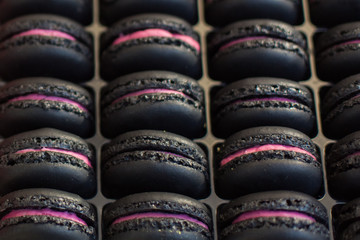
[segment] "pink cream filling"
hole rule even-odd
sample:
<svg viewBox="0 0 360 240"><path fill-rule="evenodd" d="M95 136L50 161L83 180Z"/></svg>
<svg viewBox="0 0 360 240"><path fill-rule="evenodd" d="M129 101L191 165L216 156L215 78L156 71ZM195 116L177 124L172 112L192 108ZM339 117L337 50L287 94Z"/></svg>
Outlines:
<svg viewBox="0 0 360 240"><path fill-rule="evenodd" d="M274 97L272 98L257 98L244 100L240 100L233 102L236 103L244 102L259 101L271 101L286 102L290 102L294 103L298 102L292 99L278 97Z"/></svg>
<svg viewBox="0 0 360 240"><path fill-rule="evenodd" d="M308 220L312 222L316 222L317 221L313 218L305 214L297 212L291 211L276 211L258 210L260 211L247 212L242 214L235 219L232 223L233 224L243 221L251 219L259 218L263 217L267 218L272 217L281 217L294 218L304 220Z"/></svg>
<svg viewBox="0 0 360 240"><path fill-rule="evenodd" d="M14 38L21 37L25 36L36 35L52 37L56 37L68 39L72 41L76 41L76 39L72 36L66 33L59 31L53 30L37 29L34 29L27 31L17 34L11 37Z"/></svg>
<svg viewBox="0 0 360 240"><path fill-rule="evenodd" d="M274 150L289 151L293 151L299 153L308 155L314 159L316 161L317 161L316 157L310 153L300 148L296 147L282 145L270 144L266 144L268 145L256 146L251 148L243 149L234 153L235 154L230 155L222 160L221 159L220 166L223 166L238 157L240 157L247 154L250 154L258 152L269 151Z"/></svg>
<svg viewBox="0 0 360 240"><path fill-rule="evenodd" d="M190 99L192 97L190 97L185 94L184 93L173 90L165 89L145 89L147 90L143 90L135 92L134 92L124 95L117 99L113 101L113 104L118 102L126 98L143 95L150 94L162 93L169 94L176 94L181 95L185 97Z"/></svg>
<svg viewBox="0 0 360 240"><path fill-rule="evenodd" d="M125 35L121 35L114 41L112 45L116 45L130 40L151 37L161 37L174 38L182 41L187 43L191 46L196 49L197 52L200 52L200 45L196 40L189 36L178 34L174 34L166 30L160 29L147 29L145 30L139 31L129 34Z"/></svg>
<svg viewBox="0 0 360 240"><path fill-rule="evenodd" d="M356 39L356 40L349 41L337 44L332 47L337 47L350 44L360 44L360 39ZM331 46L330 48L332 48Z"/></svg>
<svg viewBox="0 0 360 240"><path fill-rule="evenodd" d="M222 50L232 46L236 44L248 41L255 40L267 39L270 37L264 36L257 36L255 37L250 37L242 38L232 41L231 41L228 43L222 46L221 46L219 50Z"/></svg>
<svg viewBox="0 0 360 240"><path fill-rule="evenodd" d="M30 94L28 95L22 96L11 99L9 102L23 101L30 100L44 100L48 101L61 102L73 105L82 110L87 112L87 109L78 103L74 101L64 98L59 97L49 96L38 94Z"/></svg>
<svg viewBox="0 0 360 240"><path fill-rule="evenodd" d="M48 151L53 152L66 154L72 156L81 160L85 162L88 166L92 167L91 163L87 157L85 155L70 151L66 150L65 150L50 148L43 147L39 149L25 149L17 151L16 154L22 154L32 152L44 152Z"/></svg>
<svg viewBox="0 0 360 240"><path fill-rule="evenodd" d="M152 212L154 213L148 212L150 213L142 213L134 214L118 218L112 224L112 225L120 223L131 220L145 218L174 218L188 221L199 225L208 230L208 226L204 223L196 219L184 214L172 214L168 213Z"/></svg>
<svg viewBox="0 0 360 240"><path fill-rule="evenodd" d="M77 216L76 214L68 212L64 212L56 211L48 209L33 210L31 209L23 209L19 210L14 210L12 211L8 214L4 216L1 220L5 220L7 219L20 217L31 216L49 216L54 217L61 218L73 221L83 225L87 226L86 222L78 217Z"/></svg>

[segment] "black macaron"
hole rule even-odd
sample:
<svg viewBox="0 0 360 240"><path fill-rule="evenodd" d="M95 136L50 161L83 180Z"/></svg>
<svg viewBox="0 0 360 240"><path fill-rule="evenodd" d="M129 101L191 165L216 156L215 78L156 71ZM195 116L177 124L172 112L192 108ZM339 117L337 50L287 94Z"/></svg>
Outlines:
<svg viewBox="0 0 360 240"><path fill-rule="evenodd" d="M78 194L85 198L93 197L96 192L95 163L95 154L92 146L80 138L74 135L54 129L40 129L15 135L6 139L0 143L0 195L24 188L50 188L62 190Z"/></svg>
<svg viewBox="0 0 360 240"><path fill-rule="evenodd" d="M102 182L104 195L113 198L125 196L129 194L148 191L160 191L173 192L190 196L196 198L205 198L209 193L209 188L208 161L202 149L196 144L188 139L178 135L161 131L145 130L140 130L126 133L113 140L102 148Z"/></svg>
<svg viewBox="0 0 360 240"><path fill-rule="evenodd" d="M97 239L96 227L96 213L94 207L77 195L50 189L36 189L31 189L21 190L10 193L0 198L0 238L3 240L26 240L31 239L76 240L93 240Z"/></svg>
<svg viewBox="0 0 360 240"><path fill-rule="evenodd" d="M152 192L130 195L106 206L103 213L104 225L104 237L108 240L121 240L119 239L134 240L140 239L155 240L163 239L172 240L212 240L212 223L209 209L203 204L191 198L181 195L169 193Z"/></svg>
<svg viewBox="0 0 360 240"><path fill-rule="evenodd" d="M335 85L326 93L321 105L322 107L323 130L325 135L330 138L334 139L338 139L343 137L353 132L360 130L360 126L357 121L360 116L360 74L346 78Z"/></svg>
<svg viewBox="0 0 360 240"><path fill-rule="evenodd" d="M272 19L282 21L294 25L300 24L303 20L302 11L302 5L300 0L279 0L275 1L259 0L205 0L206 4L205 12L206 14L206 21L211 24L217 26L223 26L240 20L253 19Z"/></svg>
<svg viewBox="0 0 360 240"><path fill-rule="evenodd" d="M205 132L205 124L204 93L197 81L186 76L170 72L156 71L147 71L127 75L114 80L103 89L101 105L102 109L102 120L101 118L102 133L107 137L113 138L122 133L129 131L141 129L147 129L164 130L183 135L190 138L194 138L203 136Z"/></svg>
<svg viewBox="0 0 360 240"><path fill-rule="evenodd" d="M327 173L328 185L329 191L332 197L338 200L350 200L355 198L360 197L360 192L358 191L360 187L360 133L359 131L348 135L341 139L333 145L331 147L327 152L326 157Z"/></svg>
<svg viewBox="0 0 360 240"><path fill-rule="evenodd" d="M337 26L320 35L316 39L316 54L317 74L321 80L336 82L342 79L359 73L358 66L360 63L360 22L353 22L340 25Z"/></svg>
<svg viewBox="0 0 360 240"><path fill-rule="evenodd" d="M224 198L235 198L246 194L263 191L280 190L289 190L303 192L313 196L319 196L322 191L322 174L320 158L315 144L305 134L290 128L268 126L264 127L252 128L241 131L229 137L221 147L220 145L216 158L216 191L218 195Z"/></svg>
<svg viewBox="0 0 360 240"><path fill-rule="evenodd" d="M344 205L338 205L333 208L334 220L335 235L337 240L356 240L360 239L360 197L349 202Z"/></svg>
<svg viewBox="0 0 360 240"><path fill-rule="evenodd" d="M123 75L139 71L158 70L172 71L198 79L201 77L201 58L199 38L197 34L192 30L192 26L184 20L170 15L158 14L143 14L129 17L118 22L111 27L105 34L102 39L101 68L101 74L104 79L110 80Z"/></svg>
<svg viewBox="0 0 360 240"><path fill-rule="evenodd" d="M344 23L349 22L359 21L360 19L359 13L360 9L360 2L356 0L349 0L345 1L339 0L309 0L311 20L315 25L329 27Z"/></svg>
<svg viewBox="0 0 360 240"><path fill-rule="evenodd" d="M209 39L209 67L210 75L217 80L228 82L248 77L275 77L284 78L292 80L302 80L307 79L309 75L308 56L306 50L306 41L303 35L290 25L285 23L273 20L248 20L234 23L210 34Z"/></svg>
<svg viewBox="0 0 360 240"><path fill-rule="evenodd" d="M248 240L260 240L264 239L271 240L287 239L300 240L330 240L330 234L328 228L328 220L326 208L314 198L302 193L283 191L276 191L272 192L264 192L246 195L220 207L218 216L220 228L220 239L225 240L245 239Z"/></svg>
<svg viewBox="0 0 360 240"><path fill-rule="evenodd" d="M100 19L104 24L109 25L123 18L138 14L147 13L161 13L176 16L185 20L192 24L196 23L198 19L197 12L197 0L174 0L170 1L156 0L102 0L100 2Z"/></svg>
<svg viewBox="0 0 360 240"><path fill-rule="evenodd" d="M12 81L0 88L0 135L7 137L22 132L47 127L54 128L73 133L82 137L89 137L94 134L93 99L89 92L84 88L70 82L49 78L25 78Z"/></svg>
<svg viewBox="0 0 360 240"><path fill-rule="evenodd" d="M215 135L221 137L227 137L236 132L247 128L261 126L281 126L293 128L303 132L308 135L314 135L315 119L313 98L309 89L296 82L283 79L273 78L248 78L230 84L218 91L214 97L212 113L213 115L213 127Z"/></svg>
<svg viewBox="0 0 360 240"><path fill-rule="evenodd" d="M80 24L63 17L52 15L39 15L28 15L11 20L0 26L0 60L2 63L0 66L0 77L6 80L11 80L24 77L52 77L77 82L86 81L92 78L94 70L92 47L92 39L89 33L85 32L84 28Z"/></svg>
<svg viewBox="0 0 360 240"><path fill-rule="evenodd" d="M24 15L44 13L45 14L51 14L63 16L74 20L82 24L87 25L91 23L92 19L92 0L49 0L45 1L41 0L2 0L0 3L1 14L0 17L0 22L4 22L17 17Z"/></svg>

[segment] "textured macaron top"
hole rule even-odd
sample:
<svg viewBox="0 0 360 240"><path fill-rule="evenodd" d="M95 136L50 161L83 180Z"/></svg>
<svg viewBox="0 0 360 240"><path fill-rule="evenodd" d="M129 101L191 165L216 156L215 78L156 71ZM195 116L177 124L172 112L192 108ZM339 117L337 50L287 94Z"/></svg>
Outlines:
<svg viewBox="0 0 360 240"><path fill-rule="evenodd" d="M86 89L81 87L78 85L65 81L49 78L25 78L21 79L15 80L0 88L0 103L8 105L14 104L18 101L27 100L44 100L55 101L63 105L64 108L70 108L70 110L87 115L93 111L94 105L93 100L90 94ZM46 98L48 97L56 97L54 98Z"/></svg>
<svg viewBox="0 0 360 240"><path fill-rule="evenodd" d="M175 161L181 159L182 164L187 164L192 167L198 168L207 175L207 171L208 163L204 152L198 145L186 138L179 135L167 132L148 130L141 130L137 131L129 132L121 135L110 143L103 147L102 162L105 168L110 167L117 162L109 161L112 157L122 153L137 151L154 151L165 152L174 155L173 160ZM184 162L184 158L191 159L186 163ZM193 163L195 162L197 166Z"/></svg>
<svg viewBox="0 0 360 240"><path fill-rule="evenodd" d="M279 48L288 49L293 51L300 55L305 56L306 41L302 34L290 25L279 21L271 20L248 20L246 21L240 21L229 25L216 32L216 33L211 39L209 43L209 48L213 55L215 53L220 49L231 49L231 46L235 45L235 43L239 43L242 41L246 42L248 40L265 40L271 38L285 41L278 45ZM223 50L221 54L226 54ZM288 43L294 43L290 45Z"/></svg>
<svg viewBox="0 0 360 240"><path fill-rule="evenodd" d="M128 216L139 214L143 214L143 218L151 218L155 216L150 213L158 213L163 214L160 218L159 223L151 227L161 227L161 218L179 219L184 222L188 221L190 223L177 223L175 224L176 220L173 220L175 225L172 226L168 226L169 230L174 230L176 226L185 231L190 231L199 232L210 240L210 232L212 228L210 213L207 207L203 204L191 198L182 195L172 193L150 192L146 193L141 193L127 196L105 207L103 215L105 227L110 227L108 234L112 235L112 231L117 231L110 228L116 228L116 226L110 226L115 224L117 219ZM164 223L164 227L168 225ZM148 217L145 216L149 213ZM146 224L144 224L145 229Z"/></svg>
<svg viewBox="0 0 360 240"><path fill-rule="evenodd" d="M273 191L269 192L266 192L250 194L236 199L225 205L220 209L222 213L218 216L222 225L229 225L236 218L240 215L248 212L259 211L284 211L301 213L309 216L327 227L328 225L328 220L326 208L314 198L302 193L287 191Z"/></svg>
<svg viewBox="0 0 360 240"><path fill-rule="evenodd" d="M322 52L328 49L334 47L336 47L340 50L336 50L339 52L343 48L351 48L345 44L356 43L360 42L359 41L360 35L360 31L359 22L353 22L351 23L342 24L332 28L328 31L320 35L316 41L316 49L318 53ZM321 58L322 54L318 56Z"/></svg>
<svg viewBox="0 0 360 240"><path fill-rule="evenodd" d="M113 45L116 49L133 45L141 42L144 44L163 44L183 46L198 55L200 50L199 41L198 37L192 29L191 25L183 20L173 16L162 14L144 14L140 15L136 15L122 20L116 23L107 31L102 40L102 50L107 46ZM117 45L115 40L122 36L129 36L129 40L124 41L120 41ZM145 36L143 38L140 33L139 38L135 35L130 36L129 35L137 32L141 33ZM151 31L151 29L159 30L158 33ZM146 34L146 30L150 30L149 34ZM183 41L184 38L190 41ZM111 47L107 50L111 51Z"/></svg>
<svg viewBox="0 0 360 240"><path fill-rule="evenodd" d="M340 232L349 225L353 223L359 219L360 215L360 199L358 198L357 198L350 201L344 205L341 206L336 215L336 229ZM343 238L346 239L348 238Z"/></svg>
<svg viewBox="0 0 360 240"><path fill-rule="evenodd" d="M353 104L352 101L356 102L356 100L360 93L360 73L349 77L339 82L330 89L326 94L322 102L322 106L323 114L326 115L326 119L334 117L345 109ZM328 113L333 112L330 114Z"/></svg>
<svg viewBox="0 0 360 240"><path fill-rule="evenodd" d="M1 49L19 46L25 44L33 44L65 46L81 53L91 59L92 55L90 49L92 45L92 40L90 34L86 32L81 25L69 19L60 16L41 14L34 15L29 15L20 17L9 21L3 24L0 28L0 49ZM33 30L38 30L37 32Z"/></svg>
<svg viewBox="0 0 360 240"><path fill-rule="evenodd" d="M256 231L259 236L272 239L277 239L276 237L291 236L297 239L329 239L328 220L326 208L314 198L302 193L287 191L273 191L271 192L263 192L251 194L241 197L232 201L228 204L221 206L219 210L219 223L222 230L220 235L223 240L230 236L230 239L236 239L230 235L241 237L251 236Z"/></svg>
<svg viewBox="0 0 360 240"><path fill-rule="evenodd" d="M317 160L319 156L315 145L307 135L293 129L282 127L284 128L274 127L259 127L244 130L233 135L228 138L221 149L218 156L218 162L219 166L229 168L239 162L245 163L254 160L252 154L252 149L254 149L254 153L260 153L263 151L269 151L275 153L274 157L278 157L282 159L294 159L319 167L321 163ZM244 152L245 153L240 155L240 152ZM268 149L264 148L268 145Z"/></svg>
<svg viewBox="0 0 360 240"><path fill-rule="evenodd" d="M198 108L203 109L204 95L203 91L199 84L194 80L186 76L174 73L162 71L150 71L144 72L130 74L109 83L102 91L102 102L101 104L103 108L111 104L123 102L122 104L126 106L129 104L137 104L124 100L128 97L139 96L146 94L157 93L171 94L173 98L179 98L180 94L185 101L192 102L193 105ZM150 97L147 95L147 101L151 101ZM157 100L158 101L162 101L165 99L162 98ZM153 101L156 101L155 97L155 95Z"/></svg>
<svg viewBox="0 0 360 240"><path fill-rule="evenodd" d="M26 189L10 193L0 198L0 228L4 228L15 224L26 223L50 223L62 225L74 230L80 230L79 229L95 239L96 227L95 214L95 210L89 203L82 199L77 195L50 189ZM19 216L20 211L23 211L24 216Z"/></svg>
<svg viewBox="0 0 360 240"><path fill-rule="evenodd" d="M222 112L223 107L229 104L241 102L247 103L245 102L257 101L261 102L263 100L272 100L286 103L291 105L290 108L298 108L305 111L310 111L313 107L313 101L311 92L305 87L295 82L283 79L271 78L248 78L228 85L217 92L213 102L216 111ZM265 105L270 103L262 102Z"/></svg>
<svg viewBox="0 0 360 240"><path fill-rule="evenodd" d="M33 154L47 155L48 157L36 157L34 161L38 163L41 161L54 161L54 163L61 160L65 162L70 162L72 165L88 169L94 168L94 157L95 157L93 148L86 142L80 138L78 136L54 129L41 129L32 131L15 135L6 139L0 143L0 164L9 165L13 165L17 163L24 163L24 158L28 157L31 158L25 162L29 163L34 156ZM51 153L63 155L61 158L49 157Z"/></svg>

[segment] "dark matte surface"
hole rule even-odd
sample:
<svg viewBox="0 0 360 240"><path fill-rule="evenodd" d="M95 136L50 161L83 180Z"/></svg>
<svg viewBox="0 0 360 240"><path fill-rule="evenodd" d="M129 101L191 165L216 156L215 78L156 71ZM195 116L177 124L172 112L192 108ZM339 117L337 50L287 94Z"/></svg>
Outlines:
<svg viewBox="0 0 360 240"><path fill-rule="evenodd" d="M216 191L218 195L224 198L229 199L256 192L276 190L290 190L302 192L312 195L316 197L320 194L322 183L322 175L321 166L316 148L313 142L307 136L300 132L289 128L273 127L259 127L244 130L237 133L228 138L218 152L217 156ZM220 161L226 157L233 154L238 151L244 149L258 146L271 144L291 146L300 148L307 151L316 157L317 161L310 157L304 154L291 151L278 150L264 151L247 154L237 158L220 167Z"/></svg>
<svg viewBox="0 0 360 240"><path fill-rule="evenodd" d="M273 192L267 192L252 194L239 198L223 206L219 210L219 215L221 235L221 239L249 239L253 240L268 239L304 239L308 240L323 239L329 239L329 235L326 208L315 199L305 194L295 192L283 191L277 191ZM257 210L284 211L294 211L305 214L314 218L316 222L300 220L293 220L289 218L282 217L270 218L259 218L251 219L233 224L230 223L238 216L243 213Z"/></svg>
<svg viewBox="0 0 360 240"><path fill-rule="evenodd" d="M320 35L316 40L316 47L317 57L316 55L317 72L320 79L326 81L337 82L344 78L348 77L355 74L358 74L359 72L356 66L360 63L360 50L359 44L352 42L359 39L359 35L360 31L359 27L359 22L355 22L351 23L343 24L330 29L326 32Z"/></svg>
<svg viewBox="0 0 360 240"><path fill-rule="evenodd" d="M203 90L195 80L180 74L169 72L152 71L146 72L136 73L124 76L115 80L103 89L102 94L102 120L101 125L103 134L108 137L113 138L122 133L135 130L146 129L163 130L183 135L190 138L201 137L205 134L204 95ZM136 96L127 97L114 103L118 99L128 94L149 89L173 90L179 93L149 93Z"/></svg>
<svg viewBox="0 0 360 240"><path fill-rule="evenodd" d="M2 0L0 3L1 14L0 18L0 22L4 22L22 15L25 15L41 13L54 14L59 15L70 18L81 23L82 24L87 25L92 22L92 0L49 0L45 1L41 0Z"/></svg>
<svg viewBox="0 0 360 240"><path fill-rule="evenodd" d="M315 135L315 121L313 100L311 92L305 87L295 82L283 79L271 78L250 78L241 80L228 85L217 92L213 99L213 127L215 135L223 138L231 135L243 129L260 126L281 126L293 128L303 132L308 135ZM262 101L261 98L285 98L296 102L285 102L278 100L273 100Z"/></svg>
<svg viewBox="0 0 360 240"><path fill-rule="evenodd" d="M336 233L337 239L342 240L358 240L360 236L359 231L360 223L359 225L360 199L358 198L357 198L353 200L340 207L339 208L337 213L336 211L335 219L335 223Z"/></svg>
<svg viewBox="0 0 360 240"><path fill-rule="evenodd" d="M26 78L13 81L0 88L0 120L2 123L0 126L0 134L5 137L22 132L40 128L49 127L70 132L83 137L91 137L94 133L93 101L92 97L88 91L78 85L69 82L48 78ZM78 103L87 109L87 111L70 104L58 101L38 100L28 100L9 102L12 98L30 94L38 94L59 97L69 99Z"/></svg>
<svg viewBox="0 0 360 240"><path fill-rule="evenodd" d="M249 77L264 77L262 76L284 78L298 81L306 79L309 75L308 57L306 51L306 42L302 35L291 26L281 22L273 20L250 20L233 23L213 33L209 38L209 68L210 74L214 79L229 82ZM235 40L248 38L246 37L265 37L262 39L250 39L222 49L221 47Z"/></svg>
<svg viewBox="0 0 360 240"><path fill-rule="evenodd" d="M343 80L338 83L331 88L326 94L323 99L322 106L323 124L324 134L328 137L333 139L337 139L342 138L351 133L360 130L357 120L360 116L360 100L357 96L360 91L360 75L354 75Z"/></svg>
<svg viewBox="0 0 360 240"><path fill-rule="evenodd" d="M0 27L0 59L3 63L0 67L0 76L5 80L11 80L23 77L37 77L41 76L58 78L75 82L80 82L89 80L93 77L94 68L91 36L77 23L66 18L48 15L39 14L21 17L11 20ZM12 36L32 29L38 29L55 30L67 33L77 39L75 41L63 38L35 35L12 38ZM16 54L19 52L23 54Z"/></svg>
<svg viewBox="0 0 360 240"><path fill-rule="evenodd" d="M273 1L261 0L208 0L205 9L206 17L206 21L212 25L219 26L223 26L240 20L251 19L272 19L282 21L294 25L300 24L303 20L301 1L297 0L277 0Z"/></svg>
<svg viewBox="0 0 360 240"><path fill-rule="evenodd" d="M121 199L105 207L104 213L105 235L111 239L121 239L120 236L127 237L126 239L139 239L143 237L147 239L171 239L210 239L211 235L211 222L210 213L206 206L199 202L191 198L182 195L169 193L151 192L153 193L143 193L131 195ZM147 218L135 220L131 220L123 223L119 223L115 225L110 224L120 217L138 213L144 213L146 212L156 212L176 214L184 214L199 220L208 225L210 230L207 230L199 225L186 220L163 218ZM128 231L131 229L135 231Z"/></svg>
<svg viewBox="0 0 360 240"><path fill-rule="evenodd" d="M360 2L356 0L349 0L345 1L341 0L309 0L310 6L310 10L311 20L314 24L318 26L329 27L344 23L349 22L359 21L360 19L359 13L360 9Z"/></svg>
<svg viewBox="0 0 360 240"><path fill-rule="evenodd" d="M95 166L94 153L92 147L82 139L74 135L53 129L41 129L16 135L6 139L0 143L0 195L6 194L12 191L28 188L50 188L62 190L78 194L88 199L96 194L96 180L94 170ZM28 149L39 149L41 148L49 148L70 151L87 156L92 164L93 168L90 167L81 160L63 153L56 153L51 151L39 152L32 152L20 154L16 154L17 151Z"/></svg>
<svg viewBox="0 0 360 240"><path fill-rule="evenodd" d="M111 45L114 40L121 34L129 34L136 31L153 28L162 29L178 34L190 36L198 41L198 38L191 28L191 25L181 19L167 15L159 14L144 14L127 18L117 23L104 34L102 41L102 52L100 61L101 67L101 74L104 79L108 80L112 80L120 76L134 72L152 70L160 70L171 71L186 75L198 79L201 77L201 61L200 54L190 45L182 41L167 37L150 37L132 40L127 41L116 45Z"/></svg>
<svg viewBox="0 0 360 240"><path fill-rule="evenodd" d="M328 153L326 158L328 174L329 191L332 197L339 200L351 200L360 197L360 194L358 190L360 187L360 167L359 169L360 156L356 154L360 151L360 132L355 132L341 139L332 146Z"/></svg>
<svg viewBox="0 0 360 240"><path fill-rule="evenodd" d="M194 24L198 21L197 0L174 0L170 1L164 0L101 0L100 11L100 20L106 25L110 25L119 20L130 16L145 13L160 13L167 14L179 17L184 19L190 23Z"/></svg>
<svg viewBox="0 0 360 240"><path fill-rule="evenodd" d="M37 209L50 208L57 211L66 211L74 213L86 222L88 226L86 226L67 220L55 217L37 216L23 217L13 218L1 221L0 234L1 239L12 240L25 239L24 236L29 236L41 239L49 238L50 237L57 240L74 239L95 240L96 236L95 209L88 203L77 195L55 190L47 189L29 189L14 192L4 196L0 200L0 215L1 217L8 213L13 209Z"/></svg>
<svg viewBox="0 0 360 240"><path fill-rule="evenodd" d="M174 192L198 198L205 198L209 193L209 187L208 164L205 154L200 147L190 140L179 135L158 131L145 130L125 133L104 146L102 154L102 179L103 193L107 196L113 198L118 198L129 194L141 192L154 191Z"/></svg>

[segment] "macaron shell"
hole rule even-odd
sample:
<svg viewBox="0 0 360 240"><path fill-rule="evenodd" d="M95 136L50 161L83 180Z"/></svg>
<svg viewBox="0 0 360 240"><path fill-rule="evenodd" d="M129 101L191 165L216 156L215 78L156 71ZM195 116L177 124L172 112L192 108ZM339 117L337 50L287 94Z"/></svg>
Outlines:
<svg viewBox="0 0 360 240"><path fill-rule="evenodd" d="M0 199L0 216L2 217L14 209L32 209L50 208L54 210L71 212L82 218L89 226L82 225L65 219L47 216L34 216L11 218L2 221L0 233L1 239L12 240L21 239L25 240L24 236L38 237L41 239L49 238L61 240L70 239L79 239L96 240L95 221L95 211L91 205L77 195L51 189L26 189L13 192L6 195Z"/></svg>
<svg viewBox="0 0 360 240"><path fill-rule="evenodd" d="M322 104L323 126L324 134L328 137L333 139L337 139L345 137L345 136L354 132L360 130L360 129L356 120L359 116L360 104L360 98L358 98L359 88L360 87L359 80L359 75L354 75L342 80L335 85L328 91L323 100Z"/></svg>
<svg viewBox="0 0 360 240"><path fill-rule="evenodd" d="M186 75L198 79L201 77L201 62L200 53L194 48L187 43L181 40L175 38L151 36L144 38L130 40L120 44L110 45L114 36L118 36L122 33L121 28L127 33L151 28L164 29L170 31L172 29L181 34L184 28L186 32L191 32L191 38L194 34L191 29L191 25L182 20L168 15L154 14L148 14L146 15L138 15L123 20L114 25L114 29L110 29L104 37L104 43L102 45L107 45L107 48L102 48L101 60L101 74L104 79L111 80L117 77L134 72L152 70L160 70L171 71ZM197 40L197 37L193 39Z"/></svg>
<svg viewBox="0 0 360 240"><path fill-rule="evenodd" d="M70 226L65 226L55 225L47 223L27 223L22 225L18 225L6 226L7 227L0 230L0 236L2 240L28 240L29 238L34 239L42 239L65 240L70 240L68 239L77 240L96 240L95 236L90 236L84 233L78 229L69 230Z"/></svg>
<svg viewBox="0 0 360 240"><path fill-rule="evenodd" d="M205 11L206 15L206 21L211 24L217 26L223 26L240 20L251 19L273 19L285 22L294 25L300 24L303 19L301 12L302 8L301 5L301 1L278 0L274 1L258 0L211 0L207 3Z"/></svg>
<svg viewBox="0 0 360 240"><path fill-rule="evenodd" d="M15 1L9 0L3 0L0 4L0 9L3 9L2 13L0 17L0 22L4 22L22 15L26 15L38 13L45 13L59 15L70 18L85 25L91 24L92 18L92 0L49 0L45 1L39 0L19 0Z"/></svg>
<svg viewBox="0 0 360 240"><path fill-rule="evenodd" d="M303 43L304 39L296 30L281 22L266 20L253 20L249 21L241 21L230 25L218 32L214 34L214 39L210 41L209 51L212 53L209 59L209 68L210 74L213 78L227 82L249 77L264 77L262 76L284 78L297 81L306 79L309 74L308 57L303 45L298 45L298 43ZM231 40L244 39L244 41L226 47L220 48L222 46ZM245 37L249 37L248 41ZM226 40L226 42L220 43Z"/></svg>
<svg viewBox="0 0 360 240"><path fill-rule="evenodd" d="M215 135L221 137L227 137L238 131L252 127L265 126L271 126L275 125L293 128L303 132L308 135L313 135L315 126L315 118L313 108L312 96L309 90L305 87L300 85L295 82L282 79L264 78L250 78L235 82L223 88L215 95L213 103L214 108L213 113L213 126Z"/></svg>
<svg viewBox="0 0 360 240"><path fill-rule="evenodd" d="M3 33L1 37L0 49L0 60L4 62L0 67L0 76L5 80L11 80L23 77L53 77L76 82L80 82L89 80L93 77L94 66L92 52L92 46L85 42L82 38L75 41L63 38L37 35L22 36L13 38L10 37L19 32L37 28L52 29L60 28L61 30L64 28L71 32L70 35L81 36L86 35L85 30L74 22L68 19L55 16L43 15L32 15L19 18L10 21L3 25L0 29ZM23 54L17 54L20 50ZM86 38L91 39L88 35ZM79 33L75 31L83 31Z"/></svg>
<svg viewBox="0 0 360 240"><path fill-rule="evenodd" d="M96 192L96 180L94 170L95 166L93 158L94 154L90 145L78 137L55 129L41 129L33 131L22 133L6 139L0 145L0 158L2 163L0 166L0 195L25 188L34 188L38 187L51 188L62 190L78 194L86 198L92 197ZM74 153L88 158L92 166L87 165L83 160L69 154ZM35 151L45 148L50 149L46 151ZM19 153L25 150L29 150L29 152ZM56 152L56 150L61 150L64 152Z"/></svg>
<svg viewBox="0 0 360 240"><path fill-rule="evenodd" d="M93 135L94 131L94 118L92 114L93 104L91 94L85 89L72 83L56 79L46 78L29 78L25 79L18 79L7 84L0 88L1 95L0 120L2 123L0 127L0 134L5 137L25 131L48 127L70 132L85 138ZM70 102L59 100L51 100L40 98L19 99L15 101L10 100L20 96L28 96L32 94L36 94L50 96L70 100Z"/></svg>
<svg viewBox="0 0 360 240"><path fill-rule="evenodd" d="M313 196L317 196L321 193L322 179L322 174L319 159L316 160L308 155L292 150L276 150L260 151L246 154L235 158L221 167L219 162L237 151L243 150L253 147L265 146L266 144L297 147L306 151L313 156L317 156L315 146L307 136L293 129L277 127L260 127L258 128L251 128L237 133L227 139L220 153L217 157L218 161L218 167L215 180L217 194L224 198L229 199L256 192L276 190L289 190L303 192ZM312 150L305 150L303 146L306 146Z"/></svg>
<svg viewBox="0 0 360 240"><path fill-rule="evenodd" d="M148 218L129 220L125 222L112 225L111 224L116 218L138 213L147 213L151 212L177 214L182 215L184 214L190 217L198 220L211 227L211 222L210 213L206 206L199 202L191 198L181 195L172 193L152 192L130 195L121 199L112 204L106 206L104 210L104 217L107 239L124 239L123 236L127 239L157 239L180 239L184 240L191 239L211 239L211 232L207 230L199 225L186 220L166 218ZM136 231L129 231L129 229L136 229Z"/></svg>
<svg viewBox="0 0 360 240"><path fill-rule="evenodd" d="M325 207L314 198L302 193L286 191L271 191L269 192L262 192L247 195L232 201L228 204L222 206L219 210L219 215L220 225L223 229L221 232L221 239L249 239L253 240L264 239L304 239L308 240L323 239L329 239L329 235L327 215ZM286 217L262 217L245 220L237 223L231 223L236 217L244 213L252 211L262 211L260 210L273 211L292 211L307 215L315 219L316 223L308 220L293 219Z"/></svg>
<svg viewBox="0 0 360 240"><path fill-rule="evenodd" d="M150 71L126 75L110 83L103 91L102 96L102 120L101 125L104 136L112 138L120 134L130 131L142 129L146 129L163 130L183 135L190 138L194 138L203 136L205 132L205 119L203 102L204 98L203 90L195 80L180 74L160 71ZM155 92L160 89L161 91Z"/></svg>
<svg viewBox="0 0 360 240"><path fill-rule="evenodd" d="M349 22L359 21L360 19L358 14L360 10L360 3L356 0L349 0L345 2L340 0L310 0L310 12L311 20L315 25L328 27L333 26L344 23Z"/></svg>
<svg viewBox="0 0 360 240"><path fill-rule="evenodd" d="M205 155L199 146L187 139L174 134L157 131L135 131L121 135L103 149L102 170L102 175L103 193L107 196L116 198L139 192L156 191L173 192L191 196L195 198L203 198L209 194L208 164Z"/></svg>
<svg viewBox="0 0 360 240"><path fill-rule="evenodd" d="M348 77L352 75L358 74L357 68L355 67L360 60L360 54L359 50L360 46L357 42L359 38L359 27L358 29L359 22L352 22L339 25L322 34L316 39L315 43L317 55L316 57L317 73L320 79L326 81L337 82L344 78Z"/></svg>
<svg viewBox="0 0 360 240"><path fill-rule="evenodd" d="M354 199L360 196L359 192L356 190L360 188L359 179L360 169L358 166L358 162L360 161L360 157L358 153L360 149L360 132L355 132L341 139L333 145L331 147L326 155L326 159L328 176L328 183L329 191L332 197L338 200L349 200Z"/></svg>
<svg viewBox="0 0 360 240"><path fill-rule="evenodd" d="M100 15L101 21L108 25L112 24L117 21L121 18L127 17L133 15L144 13L159 13L168 14L182 18L188 21L189 23L194 24L198 21L197 12L197 4L195 0L175 0L171 1L153 0L119 0L110 2L105 0L102 0L100 7Z"/></svg>

